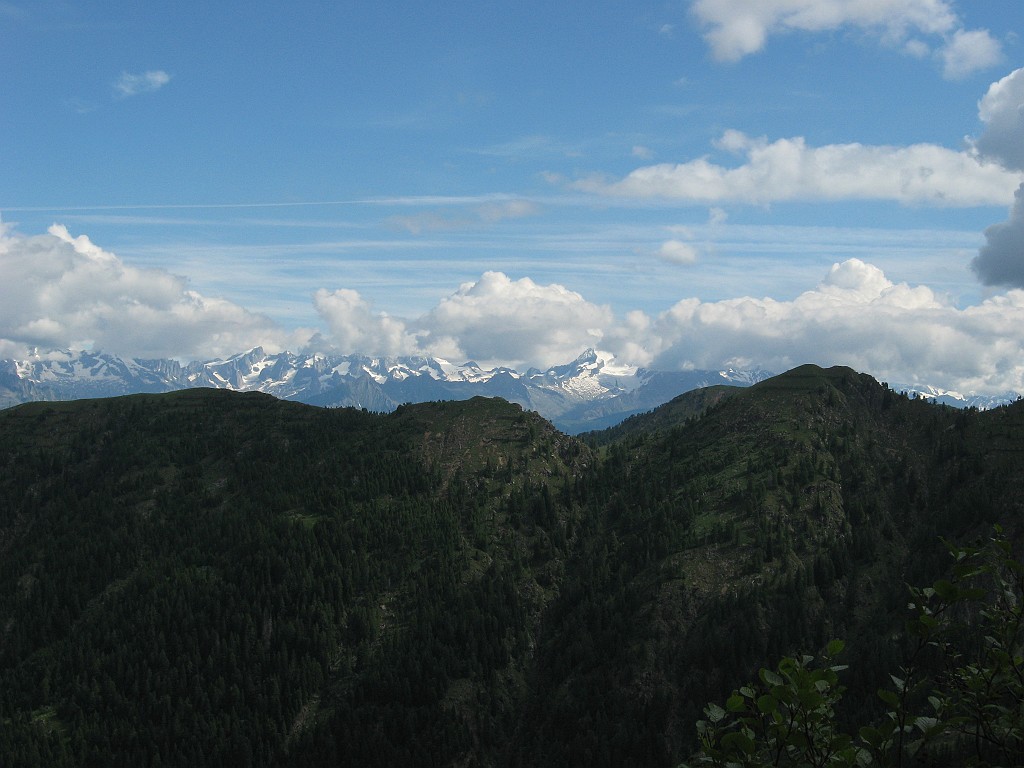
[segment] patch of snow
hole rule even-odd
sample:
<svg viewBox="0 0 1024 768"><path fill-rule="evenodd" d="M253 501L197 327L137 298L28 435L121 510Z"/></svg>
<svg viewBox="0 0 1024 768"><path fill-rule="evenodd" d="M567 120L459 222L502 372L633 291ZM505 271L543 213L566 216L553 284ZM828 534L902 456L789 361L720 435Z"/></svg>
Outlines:
<svg viewBox="0 0 1024 768"><path fill-rule="evenodd" d="M388 377L381 374L372 369L368 366L364 365L361 370L365 372L369 376L378 384L384 384L388 379Z"/></svg>

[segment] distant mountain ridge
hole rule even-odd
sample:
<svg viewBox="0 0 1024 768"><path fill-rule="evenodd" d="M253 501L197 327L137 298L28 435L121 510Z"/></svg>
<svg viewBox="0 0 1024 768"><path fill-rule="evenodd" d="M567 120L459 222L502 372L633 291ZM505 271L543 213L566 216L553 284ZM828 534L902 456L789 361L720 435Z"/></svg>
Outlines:
<svg viewBox="0 0 1024 768"><path fill-rule="evenodd" d="M327 407L350 406L388 413L402 404L444 400L462 400L478 395L503 398L538 413L569 434L610 427L630 416L650 410L683 393L716 384L748 386L774 375L764 369L661 371L618 364L610 357L590 348L568 364L520 372L503 366L486 370L472 360L458 365L438 358L276 353L257 348L227 358L183 364L173 360L124 358L100 352L66 351L41 352L25 360L0 360L0 408L30 401L68 400L208 387L238 391L259 391L286 400ZM984 409L1016 400L1015 392L997 397L973 397L934 388L892 387L954 406Z"/></svg>
<svg viewBox="0 0 1024 768"><path fill-rule="evenodd" d="M565 432L578 432L612 425L633 414L652 409L683 392L714 384L751 385L772 375L765 371L657 371L618 365L596 350L587 350L571 363L542 370L531 369L523 373L503 366L486 370L472 360L459 365L435 358L277 353L272 355L259 347L225 359L182 364L172 360L127 359L104 353L62 351L39 354L27 360L0 360L0 406L6 407L28 401L105 397L136 393L157 393L199 387L263 392L281 399L321 406L351 406L387 413L404 403L466 399L478 395L500 397L541 414Z"/></svg>

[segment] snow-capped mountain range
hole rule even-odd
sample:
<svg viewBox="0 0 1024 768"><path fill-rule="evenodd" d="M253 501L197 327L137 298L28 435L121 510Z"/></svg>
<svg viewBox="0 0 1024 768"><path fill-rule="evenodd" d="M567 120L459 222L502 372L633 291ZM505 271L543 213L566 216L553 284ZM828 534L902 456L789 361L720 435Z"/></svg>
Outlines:
<svg viewBox="0 0 1024 768"><path fill-rule="evenodd" d="M227 359L181 364L175 361L122 358L100 352L42 351L25 360L0 360L0 408L34 400L64 400L205 387L264 392L280 398L322 406L353 406L381 412L391 411L402 403L471 398L476 395L498 396L541 414L565 432L573 433L610 426L633 414L650 410L687 391L715 384L750 385L773 375L760 369L742 371L730 370L658 371L619 365L609 356L590 349L570 363L543 370L531 369L523 373L507 368L485 369L472 361L456 365L436 358L276 353L269 354L259 347ZM954 405L984 408L1016 399L1012 393L1000 398L972 398L936 389L903 388Z"/></svg>

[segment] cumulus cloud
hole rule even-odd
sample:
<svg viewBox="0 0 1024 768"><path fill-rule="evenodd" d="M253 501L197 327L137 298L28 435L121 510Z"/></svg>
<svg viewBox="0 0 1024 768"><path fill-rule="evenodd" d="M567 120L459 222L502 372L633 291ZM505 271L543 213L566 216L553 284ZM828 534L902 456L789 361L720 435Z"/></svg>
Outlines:
<svg viewBox="0 0 1024 768"><path fill-rule="evenodd" d="M886 45L902 47L910 53L919 56L926 54L930 47L919 36L937 39L937 52L947 77L960 77L996 63L1000 56L999 43L985 30L966 30L948 0L694 0L690 11L704 30L704 36L716 60L734 62L763 49L770 35L796 31L816 33L851 27L876 36Z"/></svg>
<svg viewBox="0 0 1024 768"><path fill-rule="evenodd" d="M744 157L746 162L731 168L701 158L678 164L658 164L639 168L616 182L593 177L576 182L577 188L602 194L644 198L659 197L699 203L733 202L759 204L788 201L853 200L891 200L906 204L927 204L943 206L967 206L1006 203L1021 177L993 163L982 162L971 153L953 151L937 145L919 144L906 147L864 145L857 143L809 147L801 136L771 142L729 129L716 144L719 148Z"/></svg>
<svg viewBox="0 0 1024 768"><path fill-rule="evenodd" d="M314 307L327 324L336 347L344 353L355 352L382 356L415 354L418 350L416 340L406 329L405 322L377 311L354 290L341 289L330 292L321 288L314 295Z"/></svg>
<svg viewBox="0 0 1024 768"><path fill-rule="evenodd" d="M990 226L985 231L986 244L980 248L978 256L973 259L971 266L981 282L985 285L1001 285L1024 289L1024 183L1015 193L1015 201L1007 221Z"/></svg>
<svg viewBox="0 0 1024 768"><path fill-rule="evenodd" d="M957 30L937 53L942 62L943 73L946 78L954 80L963 78L977 71L989 68L999 63L1002 59L1001 45L985 30Z"/></svg>
<svg viewBox="0 0 1024 768"><path fill-rule="evenodd" d="M967 392L1024 391L1024 291L1014 291L962 309L928 287L893 282L877 267L855 258L833 265L818 285L789 301L745 296L708 302L686 297L656 316L634 309L621 316L560 285L540 285L527 278L515 280L500 272L489 272L462 286L421 317L399 322L369 310L355 294L343 294L344 316L358 328L342 327L351 344L379 342L375 353L407 351L415 339L415 352L461 362L472 359L484 366L507 365L521 369L562 364L589 347L603 349L622 362L658 369L711 369L758 366L780 372L807 362L825 365L848 365L890 382L935 384Z"/></svg>
<svg viewBox="0 0 1024 768"><path fill-rule="evenodd" d="M307 349L323 344L334 351L388 355L427 354L462 362L472 359L485 366L544 367L565 363L590 346L609 351L622 362L662 369L761 366L778 372L806 362L849 365L884 380L932 384L975 392L1024 391L1024 290L1011 290L962 309L928 287L895 283L874 265L852 259L834 265L818 284L791 300L744 296L715 301L684 298L656 316L635 309L620 316L564 286L488 272L464 284L420 317L403 319L378 311L355 291L321 289L312 298L326 329ZM0 226L0 356L19 357L29 348L93 348L129 356L201 359L229 355L261 343L271 351L301 347L309 335L288 337L269 320L222 299L207 298L190 289L185 279L163 271L135 269L87 239L55 224L46 235L25 238ZM990 247L1018 247L1005 284L1023 285L1024 193L1021 189L1010 223L1017 228L1005 236L989 231ZM684 251L687 241L679 240L663 249Z"/></svg>
<svg viewBox="0 0 1024 768"><path fill-rule="evenodd" d="M531 365L543 367L566 362L574 358L584 349L600 345L605 329L613 324L613 314L608 307L593 304L577 293L557 284L541 285L527 278L513 280L502 272L485 272L478 281L463 285L420 320L421 342L426 349L445 349L450 357L472 359L480 363L502 363L520 367Z"/></svg>
<svg viewBox="0 0 1024 768"><path fill-rule="evenodd" d="M284 334L267 318L222 299L206 297L190 289L187 280L162 270L133 268L83 236L73 237L63 225L53 225L46 235L27 237L0 228L0 344L4 349L53 348L97 349L135 357L213 357L232 354L262 343L270 347L285 343Z"/></svg>
<svg viewBox="0 0 1024 768"><path fill-rule="evenodd" d="M691 11L705 28L705 37L717 59L732 61L762 50L769 35L789 31L824 32L850 26L879 34L887 41L896 42L905 40L913 31L929 35L950 33L959 26L959 19L945 0L755 0L694 0Z"/></svg>
<svg viewBox="0 0 1024 768"><path fill-rule="evenodd" d="M115 92L118 96L126 98L159 90L170 81L171 76L163 70L153 70L138 74L123 72L114 85Z"/></svg>
<svg viewBox="0 0 1024 768"><path fill-rule="evenodd" d="M1014 71L991 85L979 104L979 117L985 127L982 133L973 143L974 149L983 156L1001 164L1008 169L1024 170L1024 67Z"/></svg>
<svg viewBox="0 0 1024 768"><path fill-rule="evenodd" d="M806 362L848 365L882 379L913 383L940 383L966 391L1024 390L1024 292L1014 291L961 311L927 287L893 283L875 266L853 259L834 265L820 285L790 301L746 297L710 302L686 298L650 322L644 344L655 368L710 368L759 365L778 372Z"/></svg>
<svg viewBox="0 0 1024 768"><path fill-rule="evenodd" d="M676 239L665 241L658 249L657 254L660 258L672 263L684 265L694 264L697 260L698 256L697 250L690 244Z"/></svg>
<svg viewBox="0 0 1024 768"><path fill-rule="evenodd" d="M586 348L598 346L615 321L611 309L588 302L581 295L557 284L541 285L528 278L513 280L502 272L489 271L475 281L465 283L421 317L401 319L376 310L355 291L344 289L329 291L321 289L314 295L314 305L327 325L329 333L317 341L328 344L335 352L379 355L427 355L463 362L471 359L484 366L547 367L573 359Z"/></svg>
<svg viewBox="0 0 1024 768"><path fill-rule="evenodd" d="M991 85L979 104L979 117L986 127L973 144L974 150L981 156L1018 171L1024 170L1024 68L1018 69ZM1024 183L1017 189L1008 220L985 229L986 242L970 266L984 285L1001 285L1024 288Z"/></svg>

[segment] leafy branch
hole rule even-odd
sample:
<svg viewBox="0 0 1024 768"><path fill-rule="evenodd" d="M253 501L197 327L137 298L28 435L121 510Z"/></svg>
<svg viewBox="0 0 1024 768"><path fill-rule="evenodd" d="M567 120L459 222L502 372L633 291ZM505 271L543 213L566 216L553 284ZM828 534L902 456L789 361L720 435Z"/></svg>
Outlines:
<svg viewBox="0 0 1024 768"><path fill-rule="evenodd" d="M923 765L944 754L946 763L974 766L1024 766L1024 563L1013 556L1011 544L998 526L991 540L976 546L948 546L954 562L947 577L926 588L911 588L910 617L905 628L912 645L907 663L890 676L893 686L877 692L887 708L880 722L860 727L855 738L839 729L835 713L844 692L838 676L846 667L835 662L844 644L834 639L819 658L806 655L782 658L775 670L761 669L758 684L739 688L723 705L709 704L697 726L700 749L685 766L714 766L718 768L760 768L766 766L849 767ZM937 654L938 665L925 664L927 654Z"/></svg>

